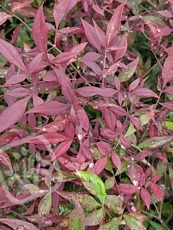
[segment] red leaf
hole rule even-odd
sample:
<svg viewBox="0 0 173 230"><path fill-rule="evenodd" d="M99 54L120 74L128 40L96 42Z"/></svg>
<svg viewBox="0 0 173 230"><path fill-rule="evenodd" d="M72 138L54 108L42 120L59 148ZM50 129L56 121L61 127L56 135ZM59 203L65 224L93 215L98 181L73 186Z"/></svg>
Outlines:
<svg viewBox="0 0 173 230"><path fill-rule="evenodd" d="M86 86L88 87L83 87L76 89L76 92L80 94L81 96L86 97L93 97L91 96L99 95L105 97L111 97L117 92L114 89L110 88L99 88L92 86Z"/></svg>
<svg viewBox="0 0 173 230"><path fill-rule="evenodd" d="M135 89L135 90L131 92L131 94L141 98L148 98L153 97L158 98L158 95L151 90L147 88L137 88L139 89Z"/></svg>
<svg viewBox="0 0 173 230"><path fill-rule="evenodd" d="M38 53L32 60L29 65L29 69L30 73L32 73L37 72L39 68L43 57L43 53Z"/></svg>
<svg viewBox="0 0 173 230"><path fill-rule="evenodd" d="M17 98L19 97L23 97L26 96L31 93L30 90L22 87L18 87L18 88L13 89L6 92L4 95L6 95Z"/></svg>
<svg viewBox="0 0 173 230"><path fill-rule="evenodd" d="M165 17L168 18L172 18L173 17L172 13L167 10L163 10L155 12L159 14L160 14Z"/></svg>
<svg viewBox="0 0 173 230"><path fill-rule="evenodd" d="M135 186L138 185L139 181L140 181L140 177L137 170L135 166L135 164L131 164L129 168L128 169L128 175L131 181Z"/></svg>
<svg viewBox="0 0 173 230"><path fill-rule="evenodd" d="M140 161L141 161L147 157L152 155L154 153L152 151L148 150L144 150L142 151L135 156L135 160Z"/></svg>
<svg viewBox="0 0 173 230"><path fill-rule="evenodd" d="M100 53L101 51L101 45L99 39L97 37L95 30L96 29L87 22L88 21L82 20L83 28L84 26L85 35L90 44L92 44Z"/></svg>
<svg viewBox="0 0 173 230"><path fill-rule="evenodd" d="M101 141L100 142L96 142L95 144L97 147L100 153L104 156L108 156L108 155L112 150L110 146L107 142Z"/></svg>
<svg viewBox="0 0 173 230"><path fill-rule="evenodd" d="M10 106L3 111L0 115L0 132L2 132L10 127L20 120L24 114L27 104L30 98L30 96L26 98L25 98L15 102L15 103Z"/></svg>
<svg viewBox="0 0 173 230"><path fill-rule="evenodd" d="M40 52L45 52L46 54L47 48L47 43L48 29L45 20L43 12L43 5L41 5L36 14L35 17L32 29L32 35L35 43L37 47Z"/></svg>
<svg viewBox="0 0 173 230"><path fill-rule="evenodd" d="M67 34L79 34L83 32L83 30L81 28L77 27L66 27L61 29L60 30L59 28L58 33Z"/></svg>
<svg viewBox="0 0 173 230"><path fill-rule="evenodd" d="M77 54L75 53L68 52L64 52L59 54L52 60L52 64L57 65L62 64L66 64L66 63L74 61L74 57L75 59L77 58Z"/></svg>
<svg viewBox="0 0 173 230"><path fill-rule="evenodd" d="M81 59L81 61L85 63L86 62L91 61L92 62L97 61L97 59L101 57L101 55L95 52L87 52Z"/></svg>
<svg viewBox="0 0 173 230"><path fill-rule="evenodd" d="M120 134L120 141L122 145L126 148L130 148L131 147L131 143L130 142L124 135Z"/></svg>
<svg viewBox="0 0 173 230"><path fill-rule="evenodd" d="M164 107L168 110L173 111L173 103L171 102L167 102L163 103L158 103Z"/></svg>
<svg viewBox="0 0 173 230"><path fill-rule="evenodd" d="M100 43L104 48L106 45L106 38L105 34L101 28L97 25L95 21L92 22L94 22L94 26L97 37L100 42Z"/></svg>
<svg viewBox="0 0 173 230"><path fill-rule="evenodd" d="M0 39L0 52L3 57L9 62L13 64L21 69L25 72L26 72L26 68L19 54L15 48L14 46L7 42L2 39Z"/></svg>
<svg viewBox="0 0 173 230"><path fill-rule="evenodd" d="M58 115L54 121L50 123L39 128L40 131L47 132L59 132L63 131L66 125L69 121L69 117L65 114L61 114L59 115Z"/></svg>
<svg viewBox="0 0 173 230"><path fill-rule="evenodd" d="M97 5L93 4L92 6L94 11L99 14L103 16L104 16L104 11L103 13L102 9L99 9L101 8Z"/></svg>
<svg viewBox="0 0 173 230"><path fill-rule="evenodd" d="M13 139L17 138L18 140L19 136L16 132L5 132L7 133L3 133L0 137L0 147L5 145L11 142L12 142Z"/></svg>
<svg viewBox="0 0 173 230"><path fill-rule="evenodd" d="M1 218L0 221L0 222L9 226L13 229L16 230L20 227L26 228L32 230L40 230L32 224L28 222L16 219L5 218Z"/></svg>
<svg viewBox="0 0 173 230"><path fill-rule="evenodd" d="M83 51L87 44L87 42L83 43L81 43L77 45L74 45L70 50L71 53L79 54L80 53Z"/></svg>
<svg viewBox="0 0 173 230"><path fill-rule="evenodd" d="M100 133L101 135L102 136L107 139L111 139L116 137L118 135L110 129L106 128L102 128Z"/></svg>
<svg viewBox="0 0 173 230"><path fill-rule="evenodd" d="M119 183L118 186L118 190L120 194L128 195L132 195L134 193L138 191L138 187L135 186L131 184Z"/></svg>
<svg viewBox="0 0 173 230"><path fill-rule="evenodd" d="M163 86L164 86L168 83L173 79L173 67L172 69L173 63L173 51L171 50L168 54L168 56L165 61L164 64L163 69L162 67L162 72ZM172 47L171 48L172 50Z"/></svg>
<svg viewBox="0 0 173 230"><path fill-rule="evenodd" d="M119 171L121 168L121 162L120 158L117 153L113 152L112 151L111 158L114 164L117 168Z"/></svg>
<svg viewBox="0 0 173 230"><path fill-rule="evenodd" d="M16 84L24 81L28 76L27 74L16 74L18 75L13 75L12 77L8 79L4 85L4 86L9 85Z"/></svg>
<svg viewBox="0 0 173 230"><path fill-rule="evenodd" d="M0 25L1 25L6 22L6 21L8 18L13 17L9 14L4 13L6 12L0 12Z"/></svg>
<svg viewBox="0 0 173 230"><path fill-rule="evenodd" d="M64 73L63 69L61 69L53 68L56 74L58 82L59 82L62 87L62 92L66 99L72 103L74 99L74 93L71 82L68 76Z"/></svg>
<svg viewBox="0 0 173 230"><path fill-rule="evenodd" d="M13 171L10 159L7 153L0 149L0 163L2 163L7 166L10 170L12 172Z"/></svg>
<svg viewBox="0 0 173 230"><path fill-rule="evenodd" d="M125 4L125 0L124 3L123 1L119 7L117 7L117 8L114 12L113 16L112 16L110 21L107 26L106 36L107 38L107 45L109 45L111 41L118 33L120 29L122 16L123 10Z"/></svg>
<svg viewBox="0 0 173 230"><path fill-rule="evenodd" d="M144 188L141 188L141 197L148 209L149 209L149 207L151 203L151 196L148 191Z"/></svg>
<svg viewBox="0 0 173 230"><path fill-rule="evenodd" d="M69 109L69 105L67 105L63 103L61 103L57 101L49 101L51 102L46 102L31 109L27 112L27 114L30 113L36 113L45 115L54 116L59 115L61 113L65 112L68 107Z"/></svg>
<svg viewBox="0 0 173 230"><path fill-rule="evenodd" d="M150 187L153 193L158 199L158 200L163 201L163 196L162 191L159 185L156 184L152 182L150 183Z"/></svg>
<svg viewBox="0 0 173 230"><path fill-rule="evenodd" d="M66 153L70 147L72 143L72 140L67 140L69 141L65 141L60 144L56 149L52 156L51 157L51 161L53 161L57 159Z"/></svg>
<svg viewBox="0 0 173 230"><path fill-rule="evenodd" d="M162 175L156 175L152 177L151 181L155 183L157 183L162 177Z"/></svg>
<svg viewBox="0 0 173 230"><path fill-rule="evenodd" d="M171 95L173 95L173 86L170 86L166 88L166 90L165 88L163 92L166 94Z"/></svg>
<svg viewBox="0 0 173 230"><path fill-rule="evenodd" d="M24 1L20 2L15 1L10 5L12 13L13 12L18 11L27 6L33 1L31 0L22 0Z"/></svg>
<svg viewBox="0 0 173 230"><path fill-rule="evenodd" d="M55 4L54 5L53 15L55 22L57 30L61 21L65 15L66 11L66 0L56 0Z"/></svg>
<svg viewBox="0 0 173 230"><path fill-rule="evenodd" d="M158 152L154 154L161 160L167 163L168 163L168 162L167 158L166 153Z"/></svg>
<svg viewBox="0 0 173 230"><path fill-rule="evenodd" d="M87 132L89 131L90 125L89 121L88 116L83 108L82 108L80 109L79 109L77 113L77 117L78 117L81 123L83 129Z"/></svg>
<svg viewBox="0 0 173 230"><path fill-rule="evenodd" d="M65 141L69 140L69 137L67 137L61 134L57 133L45 133L41 135L40 135L29 140L28 143L40 145L51 145L49 144L53 145L58 143L59 142Z"/></svg>
<svg viewBox="0 0 173 230"><path fill-rule="evenodd" d="M98 175L103 171L106 165L107 159L107 157L106 157L99 159L95 164L93 169L95 174Z"/></svg>
<svg viewBox="0 0 173 230"><path fill-rule="evenodd" d="M135 80L130 84L129 89L129 91L131 91L135 90L138 86L140 82L140 79L139 78Z"/></svg>

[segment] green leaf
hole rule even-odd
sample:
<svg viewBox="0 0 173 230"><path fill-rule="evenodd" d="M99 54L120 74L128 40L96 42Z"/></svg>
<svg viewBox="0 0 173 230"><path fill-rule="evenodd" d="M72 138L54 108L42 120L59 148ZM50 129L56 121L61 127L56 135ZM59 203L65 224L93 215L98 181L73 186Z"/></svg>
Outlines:
<svg viewBox="0 0 173 230"><path fill-rule="evenodd" d="M163 126L167 128L167 129L172 131L173 129L173 122L169 121L166 121L166 120L162 122Z"/></svg>
<svg viewBox="0 0 173 230"><path fill-rule="evenodd" d="M115 177L109 177L109 178L105 180L105 186L106 190L108 190L112 188L114 186L115 182Z"/></svg>
<svg viewBox="0 0 173 230"><path fill-rule="evenodd" d="M105 204L106 207L111 211L117 214L121 214L123 213L122 202L118 196L114 195L106 195Z"/></svg>
<svg viewBox="0 0 173 230"><path fill-rule="evenodd" d="M125 161L122 161L121 165L121 169L116 171L115 177L116 176L118 175L121 174L127 170L127 166L129 165L129 162Z"/></svg>
<svg viewBox="0 0 173 230"><path fill-rule="evenodd" d="M52 202L51 192L48 192L41 200L38 207L38 212L40 217L45 216L49 214L51 208Z"/></svg>
<svg viewBox="0 0 173 230"><path fill-rule="evenodd" d="M90 172L84 171L77 171L75 174L81 179L83 184L89 192L93 195L97 196L101 202L103 204L104 204L106 193L105 185L104 184L102 180L96 175Z"/></svg>
<svg viewBox="0 0 173 230"><path fill-rule="evenodd" d="M136 132L136 128L135 130L133 123L130 123L130 125L125 135L125 137L127 137L135 133Z"/></svg>
<svg viewBox="0 0 173 230"><path fill-rule="evenodd" d="M153 229L160 230L165 230L165 229L162 225L157 223L153 221L149 221L149 223L155 228Z"/></svg>
<svg viewBox="0 0 173 230"><path fill-rule="evenodd" d="M143 142L138 145L137 147L141 149L155 149L164 145L165 144L166 144L172 141L173 137L171 136L157 136L159 137L154 137L147 139Z"/></svg>
<svg viewBox="0 0 173 230"><path fill-rule="evenodd" d="M125 69L122 71L120 73L118 77L120 81L120 82L124 82L129 80L133 75L136 69L138 63L138 59L137 57L134 61L127 65Z"/></svg>
<svg viewBox="0 0 173 230"><path fill-rule="evenodd" d="M143 114L138 118L140 118L141 126L143 126L147 124L148 124L148 123L152 118L154 114L152 112L148 112L144 114Z"/></svg>
<svg viewBox="0 0 173 230"><path fill-rule="evenodd" d="M79 230L77 229L81 230L85 230L85 225L83 215L79 212L78 212L75 210L70 217L69 221L68 222L68 230Z"/></svg>
<svg viewBox="0 0 173 230"><path fill-rule="evenodd" d="M114 218L109 222L101 226L100 226L98 230L119 230L119 226L121 225L121 221L120 217L116 217Z"/></svg>
<svg viewBox="0 0 173 230"><path fill-rule="evenodd" d="M104 209L102 208L97 210L96 210L92 212L87 216L85 222L86 220L86 225L89 226L95 226L99 224L103 221L105 213Z"/></svg>
<svg viewBox="0 0 173 230"><path fill-rule="evenodd" d="M82 208L83 208L88 211L93 211L93 210L98 208L100 205L100 203L99 203L92 197L86 194L76 194L76 198L78 199L80 204L81 204Z"/></svg>
<svg viewBox="0 0 173 230"><path fill-rule="evenodd" d="M143 230L145 229L142 222L134 216L130 215L130 214L128 215L124 214L123 216L126 222L126 223L130 229L131 230Z"/></svg>

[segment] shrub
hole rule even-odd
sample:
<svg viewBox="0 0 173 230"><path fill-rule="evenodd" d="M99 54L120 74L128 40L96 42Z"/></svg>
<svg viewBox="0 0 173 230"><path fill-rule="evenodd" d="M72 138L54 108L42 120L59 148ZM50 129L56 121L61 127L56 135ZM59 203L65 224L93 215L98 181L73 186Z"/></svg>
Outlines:
<svg viewBox="0 0 173 230"><path fill-rule="evenodd" d="M1 106L0 121L0 141L1 185L0 189L1 229L73 229L126 230L157 229L170 229L173 223L171 211L173 207L171 203L173 184L173 101L173 88L172 84L173 72L173 51L171 38L173 22L172 18L173 2L149 1L123 1L65 0L47 1L43 4L41 0L10 1L6 0L1 4L0 21L1 26L0 43Z"/></svg>

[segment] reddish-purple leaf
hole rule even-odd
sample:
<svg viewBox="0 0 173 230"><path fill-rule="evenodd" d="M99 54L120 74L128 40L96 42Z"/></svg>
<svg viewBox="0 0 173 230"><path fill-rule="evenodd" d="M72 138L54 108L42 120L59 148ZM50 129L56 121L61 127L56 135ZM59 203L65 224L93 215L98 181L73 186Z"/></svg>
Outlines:
<svg viewBox="0 0 173 230"><path fill-rule="evenodd" d="M31 0L24 0L21 2L15 1L14 0L12 4L10 4L11 10L13 12L14 12L18 11L27 6L33 1Z"/></svg>
<svg viewBox="0 0 173 230"><path fill-rule="evenodd" d="M104 16L104 13L102 9L97 5L93 4L92 6L94 11L99 14L103 16Z"/></svg>
<svg viewBox="0 0 173 230"><path fill-rule="evenodd" d="M141 161L147 157L152 155L154 153L152 151L148 150L144 150L142 151L135 156L135 160L140 161Z"/></svg>
<svg viewBox="0 0 173 230"><path fill-rule="evenodd" d="M173 17L172 13L167 10L163 10L155 12L167 18L172 18Z"/></svg>
<svg viewBox="0 0 173 230"><path fill-rule="evenodd" d="M56 74L57 79L60 84L62 88L62 92L66 99L72 103L74 99L74 93L71 82L68 76L65 74L63 69L61 69L53 68Z"/></svg>
<svg viewBox="0 0 173 230"><path fill-rule="evenodd" d="M102 72L102 71L98 64L92 61L84 61L82 60L83 63L93 70L93 72L99 76L101 76Z"/></svg>
<svg viewBox="0 0 173 230"><path fill-rule="evenodd" d="M13 141L13 139L18 139L19 137L18 133L14 132L7 132L3 133L0 137L0 147L5 145Z"/></svg>
<svg viewBox="0 0 173 230"><path fill-rule="evenodd" d="M117 135L115 132L110 129L106 128L102 128L100 133L101 135L102 136L107 139L111 139L116 137Z"/></svg>
<svg viewBox="0 0 173 230"><path fill-rule="evenodd" d="M167 157L166 153L158 152L154 154L161 160L167 163L168 163Z"/></svg>
<svg viewBox="0 0 173 230"><path fill-rule="evenodd" d="M66 14L75 6L78 1L79 0L66 0Z"/></svg>
<svg viewBox="0 0 173 230"><path fill-rule="evenodd" d="M121 162L120 158L117 153L113 152L112 151L111 158L114 164L117 168L119 171L121 168Z"/></svg>
<svg viewBox="0 0 173 230"><path fill-rule="evenodd" d="M0 132L1 132L7 129L13 125L21 119L24 114L26 107L30 98L30 96L26 98L25 98L15 102L15 103L10 106L3 111L0 115Z"/></svg>
<svg viewBox="0 0 173 230"><path fill-rule="evenodd" d="M120 6L115 9L117 10L115 10L113 15L107 26L106 36L107 38L107 43L108 47L111 41L118 33L120 29L122 16L123 10L125 4L125 0L124 2L122 2Z"/></svg>
<svg viewBox="0 0 173 230"><path fill-rule="evenodd" d="M79 27L65 27L63 28L58 30L58 33L67 34L79 34L83 32L83 30Z"/></svg>
<svg viewBox="0 0 173 230"><path fill-rule="evenodd" d="M81 43L77 45L74 45L70 50L71 53L79 54L80 53L83 51L87 44L87 42L83 42L85 43Z"/></svg>
<svg viewBox="0 0 173 230"><path fill-rule="evenodd" d="M46 102L37 106L34 108L30 109L27 113L36 113L45 115L54 116L59 115L61 113L65 112L68 107L69 109L69 105L67 105L63 103L56 101L49 101L51 102Z"/></svg>
<svg viewBox="0 0 173 230"><path fill-rule="evenodd" d="M155 183L157 183L162 177L162 175L155 175L154 177L153 175L151 181Z"/></svg>
<svg viewBox="0 0 173 230"><path fill-rule="evenodd" d="M26 68L19 54L15 48L14 46L7 42L2 39L0 39L0 54L9 62L13 64L21 69L25 72L26 72Z"/></svg>
<svg viewBox="0 0 173 230"><path fill-rule="evenodd" d="M10 170L12 172L13 171L10 159L7 153L0 149L0 163L2 163L7 166Z"/></svg>
<svg viewBox="0 0 173 230"><path fill-rule="evenodd" d="M0 12L0 25L1 25L6 22L6 21L8 18L13 17L9 14L4 13L6 12Z"/></svg>
<svg viewBox="0 0 173 230"><path fill-rule="evenodd" d="M59 142L65 141L69 140L69 137L67 137L61 134L57 133L45 133L41 135L40 135L29 140L28 139L28 143L40 145L51 145L49 144L53 145L58 143Z"/></svg>
<svg viewBox="0 0 173 230"><path fill-rule="evenodd" d="M101 55L95 52L87 52L81 59L81 61L85 63L85 62L92 61L93 62L97 61L97 59L101 57Z"/></svg>
<svg viewBox="0 0 173 230"><path fill-rule="evenodd" d="M92 22L94 22L94 26L97 37L100 42L100 44L104 47L106 47L106 38L105 34L101 28L97 25L95 21Z"/></svg>
<svg viewBox="0 0 173 230"><path fill-rule="evenodd" d="M155 184L156 183L151 182L150 185L151 190L156 197L157 197L159 201L163 201L163 197L162 190L159 185Z"/></svg>
<svg viewBox="0 0 173 230"><path fill-rule="evenodd" d="M99 39L97 37L95 30L96 29L87 22L88 21L82 20L83 28L84 26L85 35L90 44L92 44L100 53L101 51L101 45Z"/></svg>
<svg viewBox="0 0 173 230"><path fill-rule="evenodd" d="M119 183L118 186L118 190L120 194L128 195L132 195L134 193L138 191L138 187L135 186L135 185L123 183Z"/></svg>
<svg viewBox="0 0 173 230"><path fill-rule="evenodd" d="M173 79L173 67L172 69L173 63L173 51L171 46L171 50L168 54L168 57L166 59L164 63L164 65L162 69L162 73L163 85L164 86L168 83Z"/></svg>
<svg viewBox="0 0 173 230"><path fill-rule="evenodd" d="M85 97L91 97L97 95L99 95L105 97L111 97L117 92L114 89L110 88L99 88L92 86L86 86L88 87L83 87L76 89L76 92L82 96Z"/></svg>
<svg viewBox="0 0 173 230"><path fill-rule="evenodd" d="M166 88L166 90L165 88L163 92L166 94L171 95L173 95L173 86L170 86Z"/></svg>
<svg viewBox="0 0 173 230"><path fill-rule="evenodd" d="M32 35L35 43L37 47L40 52L45 52L46 54L47 48L47 43L48 29L45 20L43 12L43 5L41 5L36 14L35 17L32 29Z"/></svg>
<svg viewBox="0 0 173 230"><path fill-rule="evenodd" d="M95 174L98 175L103 171L106 165L107 159L107 157L102 157L104 158L99 159L95 164L93 169Z"/></svg>
<svg viewBox="0 0 173 230"><path fill-rule="evenodd" d="M16 74L18 75L13 75L12 77L8 79L4 85L4 86L9 85L16 84L24 81L28 76L27 74Z"/></svg>
<svg viewBox="0 0 173 230"><path fill-rule="evenodd" d="M38 53L32 60L29 65L29 72L32 73L37 72L40 68L41 62L43 57L43 53Z"/></svg>
<svg viewBox="0 0 173 230"><path fill-rule="evenodd" d="M98 141L100 142L96 142L95 144L97 147L100 153L104 156L108 156L108 155L112 150L110 146L110 144L107 144L109 143L102 141Z"/></svg>
<svg viewBox="0 0 173 230"><path fill-rule="evenodd" d="M48 70L50 71L47 71L43 78L44 81L50 82L57 81L57 78L55 72L52 70Z"/></svg>
<svg viewBox="0 0 173 230"><path fill-rule="evenodd" d="M14 89L13 89L6 92L4 95L7 95L15 98L22 97L29 95L31 93L30 90L23 87L19 87Z"/></svg>
<svg viewBox="0 0 173 230"><path fill-rule="evenodd" d="M129 86L129 90L130 92L136 89L138 86L140 82L140 79L138 78L132 82Z"/></svg>
<svg viewBox="0 0 173 230"><path fill-rule="evenodd" d="M68 52L64 52L59 54L52 60L52 64L57 65L62 64L66 64L66 63L74 61L77 57L77 54L75 53Z"/></svg>
<svg viewBox="0 0 173 230"><path fill-rule="evenodd" d="M151 203L151 196L148 191L144 188L141 188L141 197L148 209L149 209L149 207Z"/></svg>
<svg viewBox="0 0 173 230"><path fill-rule="evenodd" d="M56 149L54 153L53 153L51 157L51 161L52 161L56 160L67 152L70 147L72 143L72 140L67 140L69 141L65 141L60 144Z"/></svg>
<svg viewBox="0 0 173 230"><path fill-rule="evenodd" d="M138 175L137 167L136 169L135 164L131 164L127 171L128 171L128 175L132 183L136 186L138 185L140 178L139 173Z"/></svg>
<svg viewBox="0 0 173 230"><path fill-rule="evenodd" d="M131 143L124 135L120 134L120 141L122 145L126 148L130 148L131 147Z"/></svg>
<svg viewBox="0 0 173 230"><path fill-rule="evenodd" d="M64 16L65 16L66 12L66 0L56 0L55 4L54 5L53 15L55 22L57 30L58 28L60 23Z"/></svg>
<svg viewBox="0 0 173 230"><path fill-rule="evenodd" d="M38 130L45 132L51 132L56 133L54 132L59 132L63 131L65 127L70 120L69 121L69 116L66 114L62 114L58 115L54 121L48 124L38 128L40 129Z"/></svg>
<svg viewBox="0 0 173 230"><path fill-rule="evenodd" d="M167 109L168 110L173 111L173 102L167 102L163 103L158 103Z"/></svg>
<svg viewBox="0 0 173 230"><path fill-rule="evenodd" d="M83 129L87 132L89 131L89 129L90 125L88 116L83 108L82 108L78 110L77 115L77 116L79 119Z"/></svg>
<svg viewBox="0 0 173 230"><path fill-rule="evenodd" d="M158 95L151 90L147 88L140 88L133 90L131 93L131 94L141 98L150 98L151 97L158 98Z"/></svg>
<svg viewBox="0 0 173 230"><path fill-rule="evenodd" d="M40 230L32 224L28 222L16 219L6 218L2 218L1 217L0 222L9 226L13 229L16 230L20 228L26 228L32 230Z"/></svg>

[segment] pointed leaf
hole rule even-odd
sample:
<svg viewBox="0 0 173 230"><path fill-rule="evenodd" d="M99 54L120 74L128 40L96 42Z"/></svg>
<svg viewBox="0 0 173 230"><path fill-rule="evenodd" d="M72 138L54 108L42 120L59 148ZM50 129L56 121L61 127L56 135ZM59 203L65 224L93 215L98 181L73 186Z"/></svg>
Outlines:
<svg viewBox="0 0 173 230"><path fill-rule="evenodd" d="M7 166L10 170L12 172L13 171L10 159L7 153L0 149L0 163L2 163Z"/></svg>
<svg viewBox="0 0 173 230"><path fill-rule="evenodd" d="M95 164L93 169L96 175L99 175L104 169L106 165L107 159L107 157L106 157L99 159Z"/></svg>
<svg viewBox="0 0 173 230"><path fill-rule="evenodd" d="M97 95L99 95L105 97L109 97L113 96L116 92L114 89L108 88L103 88L105 89L95 87L93 86L86 86L88 87L83 87L76 89L76 92L80 94L81 96L86 97L91 97Z"/></svg>
<svg viewBox="0 0 173 230"><path fill-rule="evenodd" d="M141 221L139 220L134 216L129 214L130 215L126 215L124 214L123 216L126 222L126 223L130 229L131 230L135 230L139 229L141 230L145 230L145 228Z"/></svg>
<svg viewBox="0 0 173 230"><path fill-rule="evenodd" d="M114 164L117 168L119 171L121 168L121 162L120 158L117 153L113 152L112 151L111 158Z"/></svg>
<svg viewBox="0 0 173 230"><path fill-rule="evenodd" d="M0 222L9 226L14 230L17 230L19 226L20 227L27 228L30 230L40 230L32 224L28 222L16 219L5 218L1 218L3 219L0 219Z"/></svg>
<svg viewBox="0 0 173 230"><path fill-rule="evenodd" d="M7 19L13 16L9 14L7 14L4 12L0 12L0 25L1 25L6 22Z"/></svg>
<svg viewBox="0 0 173 230"><path fill-rule="evenodd" d="M47 43L48 29L45 20L43 12L43 5L41 5L36 14L35 17L32 29L32 35L35 43L37 47L40 52L46 52L47 50Z"/></svg>
<svg viewBox="0 0 173 230"><path fill-rule="evenodd" d="M162 69L162 73L163 85L164 86L168 83L173 79L173 67L172 69L173 63L173 51L171 46L171 50L168 54L168 57L166 59L164 63L164 65Z"/></svg>
<svg viewBox="0 0 173 230"><path fill-rule="evenodd" d="M131 93L131 94L141 98L150 98L151 97L158 98L158 95L151 90L147 88L140 88L133 90Z"/></svg>
<svg viewBox="0 0 173 230"><path fill-rule="evenodd" d="M107 38L107 44L109 45L111 41L118 33L120 29L122 17L123 9L125 4L125 0L124 2L122 2L120 6L115 9L113 16L112 16L110 21L107 26L106 36Z"/></svg>
<svg viewBox="0 0 173 230"><path fill-rule="evenodd" d="M122 202L120 198L118 196L114 195L106 195L105 204L105 205L110 211L115 213L118 214L122 214L123 212Z"/></svg>
<svg viewBox="0 0 173 230"><path fill-rule="evenodd" d="M18 75L14 75L9 79L8 79L4 85L5 86L6 85L10 85L19 83L24 81L28 76L27 74L16 74Z"/></svg>
<svg viewBox="0 0 173 230"><path fill-rule="evenodd" d="M30 98L31 97L27 97L27 98L22 99L18 101L17 101L13 104L4 110L0 115L0 132L1 132L9 128L21 119L24 114L27 104Z"/></svg>
<svg viewBox="0 0 173 230"><path fill-rule="evenodd" d="M94 226L98 225L103 221L104 215L105 213L103 208L100 209L96 210L95 210L88 215L85 220L86 226Z"/></svg>
<svg viewBox="0 0 173 230"><path fill-rule="evenodd" d="M11 5L10 3L11 11L14 12L18 11L27 6L33 1L31 0L24 0L21 2L13 1L13 2Z"/></svg>
<svg viewBox="0 0 173 230"><path fill-rule="evenodd" d="M134 61L127 65L125 69L122 70L118 76L119 81L122 82L128 81L134 74L137 67L138 61L140 59L136 58Z"/></svg>
<svg viewBox="0 0 173 230"><path fill-rule="evenodd" d="M56 101L49 101L51 102L46 102L37 106L34 108L30 109L27 113L35 113L47 115L54 116L59 115L61 113L65 112L66 109L70 106L63 103Z"/></svg>
<svg viewBox="0 0 173 230"><path fill-rule="evenodd" d="M131 184L119 183L118 186L118 190L120 193L121 194L130 195L138 191L138 187L134 186L136 185Z"/></svg>
<svg viewBox="0 0 173 230"><path fill-rule="evenodd" d="M53 161L57 159L66 153L70 147L72 143L72 140L69 140L62 142L56 149L52 156L51 157L51 161Z"/></svg>
<svg viewBox="0 0 173 230"><path fill-rule="evenodd" d="M144 188L141 188L141 197L148 209L149 209L149 207L151 203L151 196L148 191Z"/></svg>
<svg viewBox="0 0 173 230"><path fill-rule="evenodd" d="M75 210L73 214L72 212L70 215L70 217L68 221L68 230L74 230L76 229L85 230L85 224L84 217L81 212L80 212L77 210Z"/></svg>
<svg viewBox="0 0 173 230"><path fill-rule="evenodd" d="M159 201L163 201L163 197L162 190L160 186L152 182L151 182L150 186L151 190L156 197L157 197Z"/></svg>
<svg viewBox="0 0 173 230"><path fill-rule="evenodd" d="M51 192L48 192L41 200L38 206L38 212L40 217L45 216L47 216L49 214L52 204L52 199Z"/></svg>
<svg viewBox="0 0 173 230"><path fill-rule="evenodd" d="M94 195L98 197L102 204L104 204L106 192L104 184L102 180L96 175L90 172L84 171L78 171L74 174L76 175L81 179L84 185L89 192Z"/></svg>
<svg viewBox="0 0 173 230"><path fill-rule="evenodd" d="M14 46L7 42L2 39L0 39L0 54L9 62L13 64L21 69L25 72L26 72L26 68L19 54L15 48Z"/></svg>
<svg viewBox="0 0 173 230"><path fill-rule="evenodd" d="M121 218L119 217L115 217L111 219L112 220L107 223L100 226L98 230L113 230L111 229L115 230L119 230L119 226L121 225Z"/></svg>
<svg viewBox="0 0 173 230"><path fill-rule="evenodd" d="M61 21L65 15L66 11L66 0L60 1L62 0L56 0L55 4L54 5L53 15L55 22L57 30L59 26L59 25Z"/></svg>
<svg viewBox="0 0 173 230"><path fill-rule="evenodd" d="M91 44L99 51L101 51L101 45L99 39L98 39L96 34L95 32L95 28L88 23L87 21L83 20L82 19L83 28L84 26L85 35L87 38L90 44Z"/></svg>

